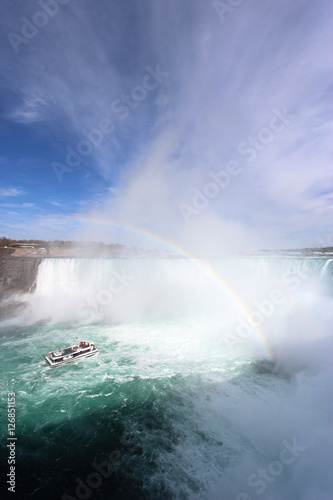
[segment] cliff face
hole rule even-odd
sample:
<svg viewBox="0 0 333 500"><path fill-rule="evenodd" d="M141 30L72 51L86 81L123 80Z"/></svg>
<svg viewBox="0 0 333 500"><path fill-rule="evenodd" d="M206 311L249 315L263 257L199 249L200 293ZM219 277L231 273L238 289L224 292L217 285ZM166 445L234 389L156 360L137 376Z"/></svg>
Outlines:
<svg viewBox="0 0 333 500"><path fill-rule="evenodd" d="M21 291L28 292L35 283L38 267L42 259L37 257L15 257L7 256L5 257L0 257L0 295L2 295L6 292Z"/></svg>

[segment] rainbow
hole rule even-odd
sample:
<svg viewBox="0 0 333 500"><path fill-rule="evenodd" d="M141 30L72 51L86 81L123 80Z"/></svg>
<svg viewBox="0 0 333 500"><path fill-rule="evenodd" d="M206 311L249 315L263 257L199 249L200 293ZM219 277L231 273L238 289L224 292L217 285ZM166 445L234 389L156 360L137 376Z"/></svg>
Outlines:
<svg viewBox="0 0 333 500"><path fill-rule="evenodd" d="M239 298L233 290L217 273L213 271L211 267L186 250L176 245L172 242L150 231L131 225L121 225L105 220L80 216L81 217L70 218L75 221L108 226L117 229L129 231L135 234L144 236L156 242L162 243L165 246L175 251L180 255L186 258L196 265L201 272L215 281L224 291L229 297L246 320L255 332L265 353L271 361L274 359L274 355L264 332L259 326L254 324L252 317L252 313L244 303Z"/></svg>

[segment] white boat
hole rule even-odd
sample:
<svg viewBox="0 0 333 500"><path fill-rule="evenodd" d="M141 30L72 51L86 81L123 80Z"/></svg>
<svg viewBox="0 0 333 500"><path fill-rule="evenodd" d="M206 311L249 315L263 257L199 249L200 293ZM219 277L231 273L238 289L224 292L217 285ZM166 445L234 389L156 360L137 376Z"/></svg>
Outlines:
<svg viewBox="0 0 333 500"><path fill-rule="evenodd" d="M93 343L89 343L82 341L70 346L66 347L53 351L49 352L45 358L51 367L53 367L72 362L82 358L91 356L97 353L98 351L97 347Z"/></svg>

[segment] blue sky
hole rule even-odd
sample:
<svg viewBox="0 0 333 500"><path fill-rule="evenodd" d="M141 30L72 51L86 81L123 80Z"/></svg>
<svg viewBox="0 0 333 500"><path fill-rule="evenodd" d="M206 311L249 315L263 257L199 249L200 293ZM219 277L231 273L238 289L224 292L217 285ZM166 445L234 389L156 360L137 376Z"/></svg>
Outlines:
<svg viewBox="0 0 333 500"><path fill-rule="evenodd" d="M258 1L146 0L47 0L33 1L3 0L0 5L1 41L0 121L1 144L0 157L0 233L11 238L90 239L143 245L148 242L128 231L115 230L112 225L133 226L194 250L212 250L332 245L332 112L332 38L330 20L332 9L328 0L313 2L301 0Z"/></svg>

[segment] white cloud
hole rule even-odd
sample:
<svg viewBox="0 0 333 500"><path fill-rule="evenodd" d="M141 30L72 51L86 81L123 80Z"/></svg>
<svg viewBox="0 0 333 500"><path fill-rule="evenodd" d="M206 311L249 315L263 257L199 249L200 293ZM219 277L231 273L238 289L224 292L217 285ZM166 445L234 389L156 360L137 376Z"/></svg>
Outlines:
<svg viewBox="0 0 333 500"><path fill-rule="evenodd" d="M10 111L7 116L13 121L20 123L27 123L25 124L36 122L43 121L45 112L44 107L46 106L46 102L42 99L35 96L23 97L23 103Z"/></svg>
<svg viewBox="0 0 333 500"><path fill-rule="evenodd" d="M24 190L21 188L9 187L7 188L0 188L0 197L13 197L25 194Z"/></svg>

